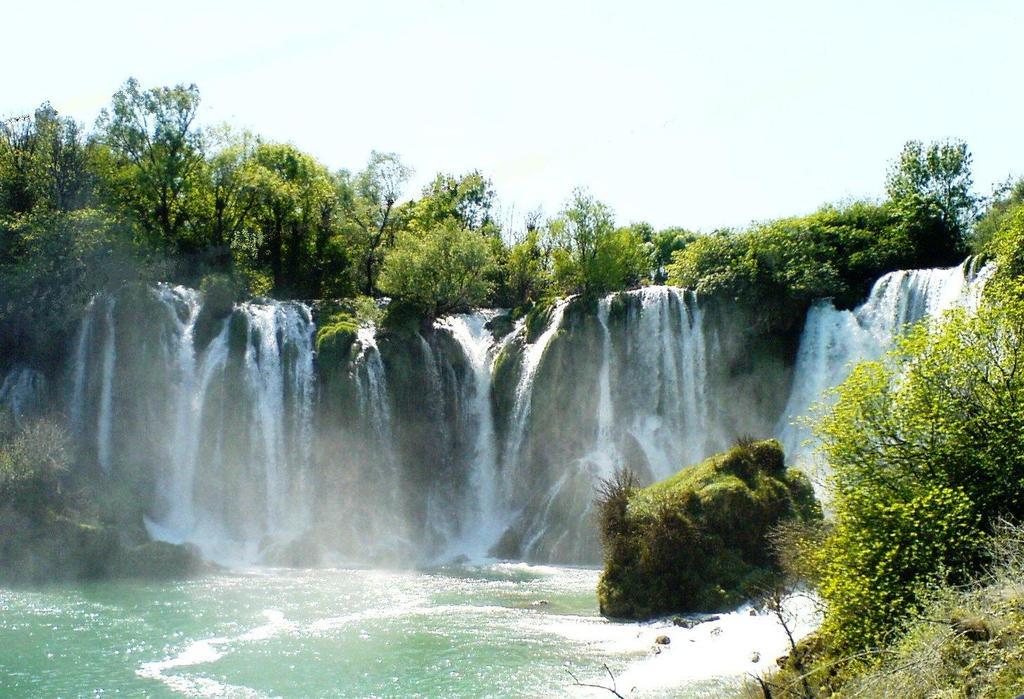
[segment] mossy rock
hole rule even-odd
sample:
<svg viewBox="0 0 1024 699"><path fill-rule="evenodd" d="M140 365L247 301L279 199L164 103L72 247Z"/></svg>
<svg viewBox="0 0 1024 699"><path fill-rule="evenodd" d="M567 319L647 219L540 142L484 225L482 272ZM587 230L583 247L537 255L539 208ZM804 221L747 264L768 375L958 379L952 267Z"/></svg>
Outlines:
<svg viewBox="0 0 1024 699"><path fill-rule="evenodd" d="M535 303L526 315L525 327L526 329L526 342L531 344L536 341L549 325L554 305L554 299L544 299Z"/></svg>
<svg viewBox="0 0 1024 699"><path fill-rule="evenodd" d="M509 313L505 313L495 317L487 323L485 327L490 331L495 341L499 341L513 331L515 327L515 321Z"/></svg>
<svg viewBox="0 0 1024 699"><path fill-rule="evenodd" d="M327 368L331 368L347 364L351 358L351 351L356 340L359 326L356 318L350 313L342 311L323 319L317 332L315 343L317 353L318 365Z"/></svg>
<svg viewBox="0 0 1024 699"><path fill-rule="evenodd" d="M185 544L176 544L160 541L151 541L141 545L125 549L121 554L116 574L125 577L163 580L190 577L210 570L211 566L203 560L195 547Z"/></svg>
<svg viewBox="0 0 1024 699"><path fill-rule="evenodd" d="M771 583L778 570L766 538L773 527L784 520L810 520L822 517L809 481L798 472L786 470L781 445L774 440L741 444L647 488L628 487L618 500L605 500L602 509L602 539L605 555L605 567L597 590L602 613L612 617L642 619L664 614L721 611L735 606Z"/></svg>

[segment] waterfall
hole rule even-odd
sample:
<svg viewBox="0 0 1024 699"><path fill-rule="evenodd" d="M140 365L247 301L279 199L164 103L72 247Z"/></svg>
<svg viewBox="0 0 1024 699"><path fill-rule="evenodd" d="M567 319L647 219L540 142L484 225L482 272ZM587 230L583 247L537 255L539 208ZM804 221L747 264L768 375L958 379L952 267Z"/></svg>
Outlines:
<svg viewBox="0 0 1024 699"><path fill-rule="evenodd" d="M491 375L495 343L487 324L500 312L496 311L482 311L470 314L451 315L441 319L435 324L436 328L447 331L458 344L469 363L471 370L471 381L466 383L464 391L464 415L458 422L474 435L468 458L469 497L464 499L461 517L463 533L456 544L460 553L476 558L484 556L499 537L507 524L507 514L498 493L498 449L491 395Z"/></svg>
<svg viewBox="0 0 1024 699"><path fill-rule="evenodd" d="M113 413L113 390L116 359L116 345L114 311L117 300L113 297L107 297L106 302L104 343L102 353L102 379L98 414L97 435L97 460L104 474L110 475L112 466L111 462Z"/></svg>
<svg viewBox="0 0 1024 699"><path fill-rule="evenodd" d="M828 299L817 302L809 311L801 337L790 395L781 420L775 430L783 444L789 462L803 467L816 476L821 469L814 462L815 446L812 442L810 430L800 421L812 412L814 405L827 398L827 391L845 381L855 363L881 358L907 326L927 318L936 318L955 306L976 306L980 298L980 292L995 268L990 265L976 271L969 260L956 267L939 269L903 270L887 274L877 280L865 302L851 311L836 309Z"/></svg>
<svg viewBox="0 0 1024 699"><path fill-rule="evenodd" d="M237 304L226 316L212 317L199 291L168 285L97 295L86 310L70 350L67 413L83 459L140 487L153 537L196 544L215 561L292 562L294 550L332 551L342 561L430 561L493 555L562 562L593 563L601 555L591 517L595 486L622 466L632 469L647 483L662 479L730 445L740 434L779 435L792 462L808 462L805 431L791 423L847 376L852 362L880 357L906 325L959 305L976 305L991 267L976 270L967 263L954 269L897 271L878 280L864 304L842 312L824 300L809 309L793 371L784 347L760 344L745 312L675 287L653 286L590 300L575 297L555 303L532 343L523 318L499 341L490 328L513 325L496 310L442 317L427 329L361 327L338 340L337 350L315 359L313 311L304 303L258 300ZM45 392L41 378L22 370L8 374L0 388L0 406L27 406L31 391Z"/></svg>
<svg viewBox="0 0 1024 699"><path fill-rule="evenodd" d="M594 449L589 459L597 466L600 477L608 477L612 475L616 466L614 458L616 451L612 438L612 431L614 423L614 408L611 396L610 374L611 370L611 333L609 327L611 297L606 297L598 301L597 317L601 331L602 354L598 380L597 438Z"/></svg>
<svg viewBox="0 0 1024 699"><path fill-rule="evenodd" d="M81 437L85 429L83 419L87 374L88 351L92 341L93 321L97 297L93 297L86 308L79 328L73 365L72 392L69 403L69 418L72 431L76 436Z"/></svg>
<svg viewBox="0 0 1024 699"><path fill-rule="evenodd" d="M595 487L621 467L631 468L647 481L661 479L725 446L743 420L728 420L730 395L716 393L707 360L710 342L696 295L683 289L655 286L598 298L594 310L565 317L565 307L553 318L537 343L524 352L505 464L504 480L519 482L514 493L520 514L514 528L521 533L521 552L532 560L593 561L598 551L591 518ZM550 352L548 345L559 330L559 352ZM716 406L723 417L713 425L711 415ZM535 382L543 366L544 382Z"/></svg>
<svg viewBox="0 0 1024 699"><path fill-rule="evenodd" d="M37 370L25 367L18 367L9 371L0 385L0 410L8 411L15 427L22 427L26 420L42 412L44 408L47 388L45 376Z"/></svg>
<svg viewBox="0 0 1024 699"><path fill-rule="evenodd" d="M314 431L315 379L313 361L314 327L308 305L290 302L252 302L238 305L227 318L204 318L202 296L197 290L162 284L148 290L131 291L122 311L115 295L97 295L83 316L75 342L70 379L69 420L80 446L95 445L95 459L102 472L109 475L117 463L118 474L134 482L151 480L155 488L147 525L156 538L196 543L213 559L255 559L268 540L295 537L311 524L310 504L315 488L309 479Z"/></svg>
<svg viewBox="0 0 1024 699"><path fill-rule="evenodd" d="M371 424L377 436L384 442L391 439L391 419L390 408L386 391L386 381L384 368L377 345L375 328L364 326L358 329L357 335L360 351L356 362L365 369L360 375L360 390L357 394L360 401L361 411Z"/></svg>
<svg viewBox="0 0 1024 699"><path fill-rule="evenodd" d="M180 286L160 285L157 290L158 297L166 311L170 329L162 338L161 347L164 360L174 383L172 400L173 428L167 455L167 467L158 473L158 489L168 511L161 525L169 531L179 532L179 539L196 527L194 492L195 474L200 444L204 400L212 377L223 369L227 354L227 321L223 323L222 329L206 349L201 360L197 360L194 338L195 326L201 306L200 293Z"/></svg>
<svg viewBox="0 0 1024 699"><path fill-rule="evenodd" d="M628 397L623 408L631 416L626 430L643 451L653 477L660 479L675 473L683 465L700 460L724 442L724 438L713 431L709 417L710 401L727 400L728 396L709 396L707 392L710 380L707 363L708 345L702 312L694 292L660 285L629 293L640 298L639 324L629 336L631 340L626 362L627 378L622 389Z"/></svg>
<svg viewBox="0 0 1024 699"><path fill-rule="evenodd" d="M527 423L532 403L533 385L538 368L548 345L561 326L565 311L570 300L562 300L553 306L548 324L545 329L533 342L526 345L521 362L520 377L515 389L514 404L512 415L512 424L503 462L510 468L514 468L518 461L520 451L523 445ZM515 331L515 335L524 335L526 330L525 319L518 323Z"/></svg>

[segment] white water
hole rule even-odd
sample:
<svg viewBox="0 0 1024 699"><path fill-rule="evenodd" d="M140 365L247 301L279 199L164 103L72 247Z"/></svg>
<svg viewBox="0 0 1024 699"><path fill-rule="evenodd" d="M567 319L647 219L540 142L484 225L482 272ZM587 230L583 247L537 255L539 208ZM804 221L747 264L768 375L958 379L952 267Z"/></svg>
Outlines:
<svg viewBox="0 0 1024 699"><path fill-rule="evenodd" d="M500 313L496 311L481 311L474 313L448 316L436 322L436 327L447 330L460 346L472 369L472 382L467 387L466 412L459 424L476 431L470 462L469 482L470 492L463 505L462 533L457 542L449 545L449 554L463 554L475 560L483 558L501 535L508 523L509 514L499 496L498 449L491 395L491 375L495 346L493 335L485 325Z"/></svg>
<svg viewBox="0 0 1024 699"><path fill-rule="evenodd" d="M25 421L41 412L45 405L46 387L46 380L44 375L37 370L26 367L18 367L9 371L0 385L0 408L9 411L15 427L21 427Z"/></svg>
<svg viewBox="0 0 1024 699"><path fill-rule="evenodd" d="M223 323L221 330L203 352L201 359L197 359L194 343L194 331L201 305L200 295L194 290L163 285L157 288L157 293L167 312L171 331L162 338L161 348L166 364L175 378L172 397L173 423L172 437L167 446L167 468L159 472L158 489L168 511L160 526L177 533L177 539L182 540L198 526L194 504L195 477L199 455L203 411L206 396L212 380L223 372L227 354L227 322Z"/></svg>
<svg viewBox="0 0 1024 699"><path fill-rule="evenodd" d="M511 430L503 461L506 466L504 478L507 482L510 477L509 472L518 466L519 452L523 445L527 423L532 403L533 383L542 358L550 342L561 326L569 300L561 300L552 309L548 326L533 342L526 345L523 355L519 381L516 388ZM515 334L525 333L525 318L516 325Z"/></svg>
<svg viewBox="0 0 1024 699"><path fill-rule="evenodd" d="M116 355L116 327L114 319L115 298L110 297L106 300L105 327L105 337L102 355L102 379L98 413L97 438L97 460L103 472L109 476L111 472L111 462L113 418L113 389Z"/></svg>
<svg viewBox="0 0 1024 699"><path fill-rule="evenodd" d="M689 291L668 287L650 287L636 292L641 298L640 328L632 337L634 343L628 364L637 368L629 380L635 391L632 402L642 407L633 414L628 430L643 450L655 479L665 478L678 471L682 466L703 459L715 446L709 416L710 402L721 399L707 395L709 380L707 360L708 344L704 329L703 316L695 295ZM648 395L647 401L643 402L640 395Z"/></svg>
<svg viewBox="0 0 1024 699"><path fill-rule="evenodd" d="M79 328L73 367L72 392L69 403L69 420L72 433L79 437L83 435L85 429L83 419L88 363L88 352L92 337L94 322L94 315L97 297L93 297L86 308Z"/></svg>
<svg viewBox="0 0 1024 699"><path fill-rule="evenodd" d="M830 301L820 301L811 308L806 319L794 372L792 389L782 418L776 428L790 463L799 465L817 478L823 475L820 464L815 463L815 447L810 430L800 421L813 413L815 404L828 400L827 392L848 377L854 365L862 361L880 359L892 346L896 339L909 325L925 319L934 319L955 306L976 306L982 289L994 269L990 265L974 274L970 260L954 268L899 271L885 275L875 283L867 300L853 311L837 310Z"/></svg>
<svg viewBox="0 0 1024 699"><path fill-rule="evenodd" d="M525 322L497 342L486 327L498 311L444 317L412 347L388 345L388 359L417 374L409 385L428 394L406 397L391 386L374 327L359 328L351 358L341 358L339 397L330 416L319 411L310 308L300 303L252 302L238 305L231 316L205 327L205 346L195 345L203 301L198 291L161 285L152 291L159 313L127 336L155 350L149 386L138 396L130 382L133 347L115 341L114 297L98 296L83 318L74 350L69 413L79 439L96 447L97 462L106 472L149 459L157 488L149 530L159 538L197 543L213 559L258 561L269 544L299 539L315 529L326 549L345 540L339 555L377 559L416 550L426 561L465 555L480 561L502 540L502 551L546 561L594 561L597 551L589 518L596 483L626 465L650 479L660 479L729 445L739 433L778 434L792 461L808 463L804 432L790 423L846 377L852 362L880 356L907 323L938 314L957 303L974 304L988 270L973 276L966 264L954 269L899 272L880 278L867 301L854 311L837 311L828 301L814 305L807 318L784 418L755 399L760 373L740 384L722 367L746 348L722 318L708 318L693 292L669 287L649 287L598 300L595 314L575 313L566 321L569 299L554 305L547 325L533 343L525 343ZM494 394L494 359L505 349L519 365L516 385ZM557 337L559 352L548 352Z"/></svg>

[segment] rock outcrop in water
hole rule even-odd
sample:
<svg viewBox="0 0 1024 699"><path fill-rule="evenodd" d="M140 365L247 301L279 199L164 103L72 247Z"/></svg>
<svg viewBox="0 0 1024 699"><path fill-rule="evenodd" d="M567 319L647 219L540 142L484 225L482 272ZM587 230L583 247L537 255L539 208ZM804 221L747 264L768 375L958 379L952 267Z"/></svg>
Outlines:
<svg viewBox="0 0 1024 699"><path fill-rule="evenodd" d="M593 504L595 484L625 465L651 483L727 447L740 434L776 434L796 453L803 436L790 426L790 416L805 414L820 392L843 378L848 360L877 356L902 326L969 296L973 271L966 267L886 275L860 310L838 312L825 302L811 311L801 340L759 335L749 312L672 287L649 287L592 301L564 299L514 323L499 310L445 317L429 325L399 322L380 328L327 318L317 353L317 309L304 303L257 300L233 305L205 301L201 292L181 287L130 288L96 297L84 315L63 376L50 376L47 396L62 396L84 478L117 485L128 493L126 519L145 514L149 534L164 541L194 543L215 560L324 562L331 560L402 563L489 555L568 563L593 563L600 559ZM45 385L9 374L4 385Z"/></svg>
<svg viewBox="0 0 1024 699"><path fill-rule="evenodd" d="M647 488L636 488L626 475L606 485L601 505L601 526L606 565L597 589L601 613L613 617L642 619L673 612L715 611L734 607L770 583L776 569L766 537L774 526L787 520L812 521L821 517L809 480L797 470L786 470L781 446L775 440L740 444Z"/></svg>

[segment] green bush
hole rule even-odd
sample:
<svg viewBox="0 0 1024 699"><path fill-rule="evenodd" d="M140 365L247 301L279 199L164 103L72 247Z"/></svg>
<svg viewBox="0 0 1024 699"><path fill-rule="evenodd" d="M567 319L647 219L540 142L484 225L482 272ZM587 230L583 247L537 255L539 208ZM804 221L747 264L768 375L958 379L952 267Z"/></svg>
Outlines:
<svg viewBox="0 0 1024 699"><path fill-rule="evenodd" d="M43 519L50 510L60 508L64 501L61 479L69 464L68 438L64 429L53 422L42 420L30 424L15 434L11 440L0 448L0 507L10 508L36 521Z"/></svg>
<svg viewBox="0 0 1024 699"><path fill-rule="evenodd" d="M839 307L851 307L863 299L878 276L895 269L951 265L962 261L961 248L935 245L937 213L926 207L914 209L910 203L877 205L859 202L843 207L826 207L811 215L758 224L743 232L723 231L700 237L675 253L667 269L669 283L693 289L699 293L756 309L763 331L786 332L801 322L807 307L818 298L833 298Z"/></svg>
<svg viewBox="0 0 1024 699"><path fill-rule="evenodd" d="M924 590L935 585L963 582L976 573L983 559L983 544L995 521L1004 516L1020 517L1024 510L1024 378L1018 368L1024 361L1024 296L1003 284L989 288L987 300L973 317L962 311L951 313L941 325L913 330L884 361L861 365L837 391L837 402L820 420L817 431L832 473L836 527L821 551L821 594L828 606L824 631L838 653L855 652L891 640L918 606Z"/></svg>
<svg viewBox="0 0 1024 699"><path fill-rule="evenodd" d="M349 354L357 335L359 324L358 320L353 313L343 310L335 310L320 320L315 340L318 362L320 366L325 367L334 366L345 363L350 359Z"/></svg>
<svg viewBox="0 0 1024 699"><path fill-rule="evenodd" d="M492 253L484 236L477 232L462 228L453 222L448 222L424 232L404 231L399 234L395 246L387 254L381 272L379 284L382 291L402 304L415 308L428 318L434 318L447 313L466 311L482 302L490 292L491 286L488 277L493 264Z"/></svg>
<svg viewBox="0 0 1024 699"><path fill-rule="evenodd" d="M770 584L778 571L767 538L771 528L786 520L817 520L821 516L809 482L801 473L786 470L781 446L775 441L744 443L642 490L630 474L620 474L604 484L599 501L602 540L606 562L597 591L602 613L611 617L642 618L673 612L711 611L733 607Z"/></svg>

